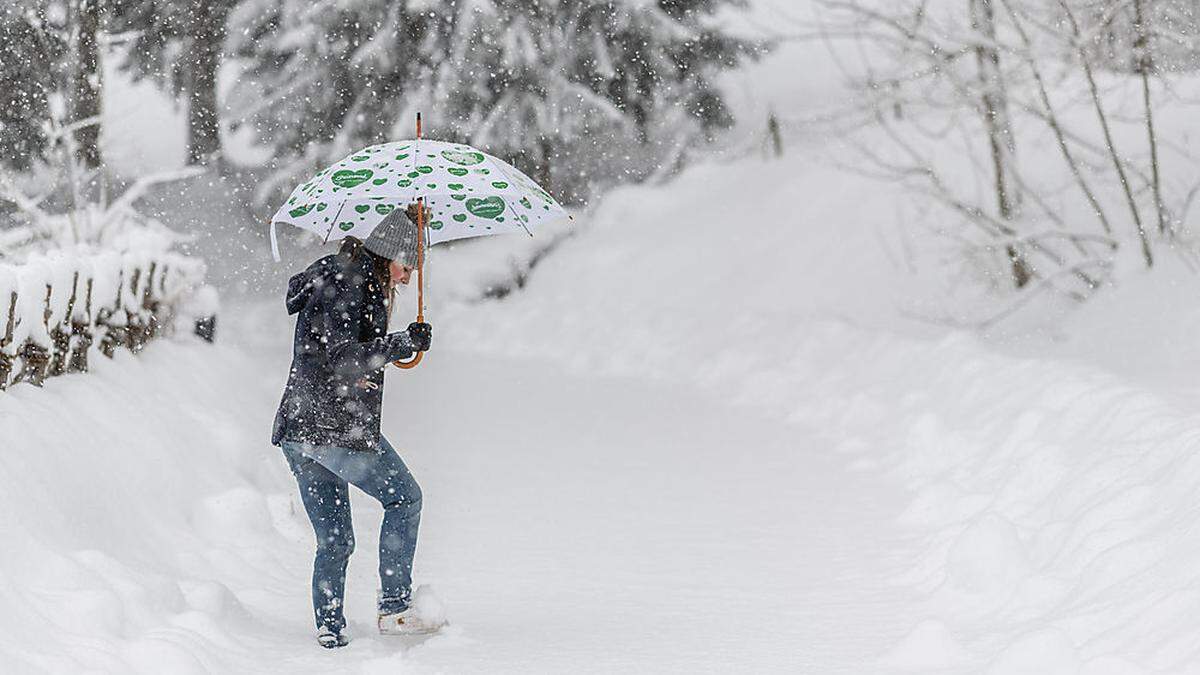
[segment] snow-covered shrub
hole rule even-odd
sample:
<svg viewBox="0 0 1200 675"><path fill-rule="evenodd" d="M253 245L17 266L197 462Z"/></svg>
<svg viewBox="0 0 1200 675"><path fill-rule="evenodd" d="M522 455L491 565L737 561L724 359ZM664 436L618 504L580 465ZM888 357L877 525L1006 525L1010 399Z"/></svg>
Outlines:
<svg viewBox="0 0 1200 675"><path fill-rule="evenodd" d="M199 292L207 297L206 305L213 307L212 290L204 286L205 265L202 260L180 254L172 249L185 239L156 220L140 215L131 205L154 180L136 182L123 196L106 206L90 203L68 213L50 214L8 182L3 195L20 209L23 223L0 231L0 390L21 380L39 384L45 377L88 370L89 354L96 351L110 357L121 347L138 352L147 341L172 330L180 309Z"/></svg>

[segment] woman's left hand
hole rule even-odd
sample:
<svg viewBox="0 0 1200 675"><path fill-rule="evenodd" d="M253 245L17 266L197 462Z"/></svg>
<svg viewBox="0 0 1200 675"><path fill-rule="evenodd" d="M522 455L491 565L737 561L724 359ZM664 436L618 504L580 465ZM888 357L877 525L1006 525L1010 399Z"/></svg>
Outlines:
<svg viewBox="0 0 1200 675"><path fill-rule="evenodd" d="M431 343L431 334L432 328L430 324L422 322L415 322L409 325L407 330L415 350L420 352L429 351Z"/></svg>

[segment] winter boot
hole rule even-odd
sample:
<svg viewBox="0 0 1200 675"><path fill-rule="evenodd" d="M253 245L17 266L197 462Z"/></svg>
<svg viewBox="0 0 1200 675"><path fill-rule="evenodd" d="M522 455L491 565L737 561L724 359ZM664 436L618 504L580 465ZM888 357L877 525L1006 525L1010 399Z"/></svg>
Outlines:
<svg viewBox="0 0 1200 675"><path fill-rule="evenodd" d="M422 635L436 633L447 624L445 608L431 586L423 585L416 589L407 608L399 612L389 612L379 611L378 622L380 633L384 635Z"/></svg>
<svg viewBox="0 0 1200 675"><path fill-rule="evenodd" d="M402 612L389 614L379 614L378 619L379 630L382 635L424 635L438 632L445 624L445 620L423 616L412 607Z"/></svg>
<svg viewBox="0 0 1200 675"><path fill-rule="evenodd" d="M319 645L327 649L341 648L349 644L349 637L342 632L336 633L327 628L323 627L318 630L317 640Z"/></svg>

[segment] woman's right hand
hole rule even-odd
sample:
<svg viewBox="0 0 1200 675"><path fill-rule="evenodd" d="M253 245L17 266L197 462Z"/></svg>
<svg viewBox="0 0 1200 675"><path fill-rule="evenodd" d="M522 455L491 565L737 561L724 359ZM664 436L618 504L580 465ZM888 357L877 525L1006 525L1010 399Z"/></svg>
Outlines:
<svg viewBox="0 0 1200 675"><path fill-rule="evenodd" d="M407 329L409 336L415 350L421 352L430 350L432 328L430 324L422 322L413 322Z"/></svg>

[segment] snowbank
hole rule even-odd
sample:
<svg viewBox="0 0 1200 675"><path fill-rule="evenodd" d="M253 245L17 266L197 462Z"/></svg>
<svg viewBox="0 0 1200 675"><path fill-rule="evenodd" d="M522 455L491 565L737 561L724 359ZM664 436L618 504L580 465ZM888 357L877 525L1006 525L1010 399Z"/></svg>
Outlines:
<svg viewBox="0 0 1200 675"><path fill-rule="evenodd" d="M895 580L915 593L911 634L876 662L881 669L962 672L1174 672L1200 667L1200 637L1190 628L1199 612L1200 538L1194 534L1200 485L1200 418L1143 386L1127 382L1096 365L1005 355L980 338L906 320L922 304L941 301L939 283L907 269L884 232L893 219L887 189L795 160L778 163L751 161L692 170L668 189L630 188L607 200L585 229L536 269L523 295L456 315L442 334L459 348L554 359L576 372L648 377L700 386L738 405L777 417L823 438L855 468L880 472L904 486L913 501L895 518L924 553L900 565ZM712 200L714 192L737 197Z"/></svg>
<svg viewBox="0 0 1200 675"><path fill-rule="evenodd" d="M224 669L201 655L215 646L234 646L240 630L247 630L245 609L225 585L196 575L194 570L218 563L228 569L257 564L272 552L248 547L236 557L226 550L222 561L208 561L212 541L253 541L254 534L272 528L271 506L252 481L264 455L249 452L225 421L247 414L266 415L263 390L220 387L254 364L238 351L218 346L182 346L169 341L150 345L139 357L119 351L113 360L98 359L91 375L69 375L49 381L45 388L15 387L0 398L0 472L6 487L0 494L0 510L7 514L0 526L0 538L9 543L0 559L0 625L7 637L0 649L5 672L210 672Z"/></svg>

